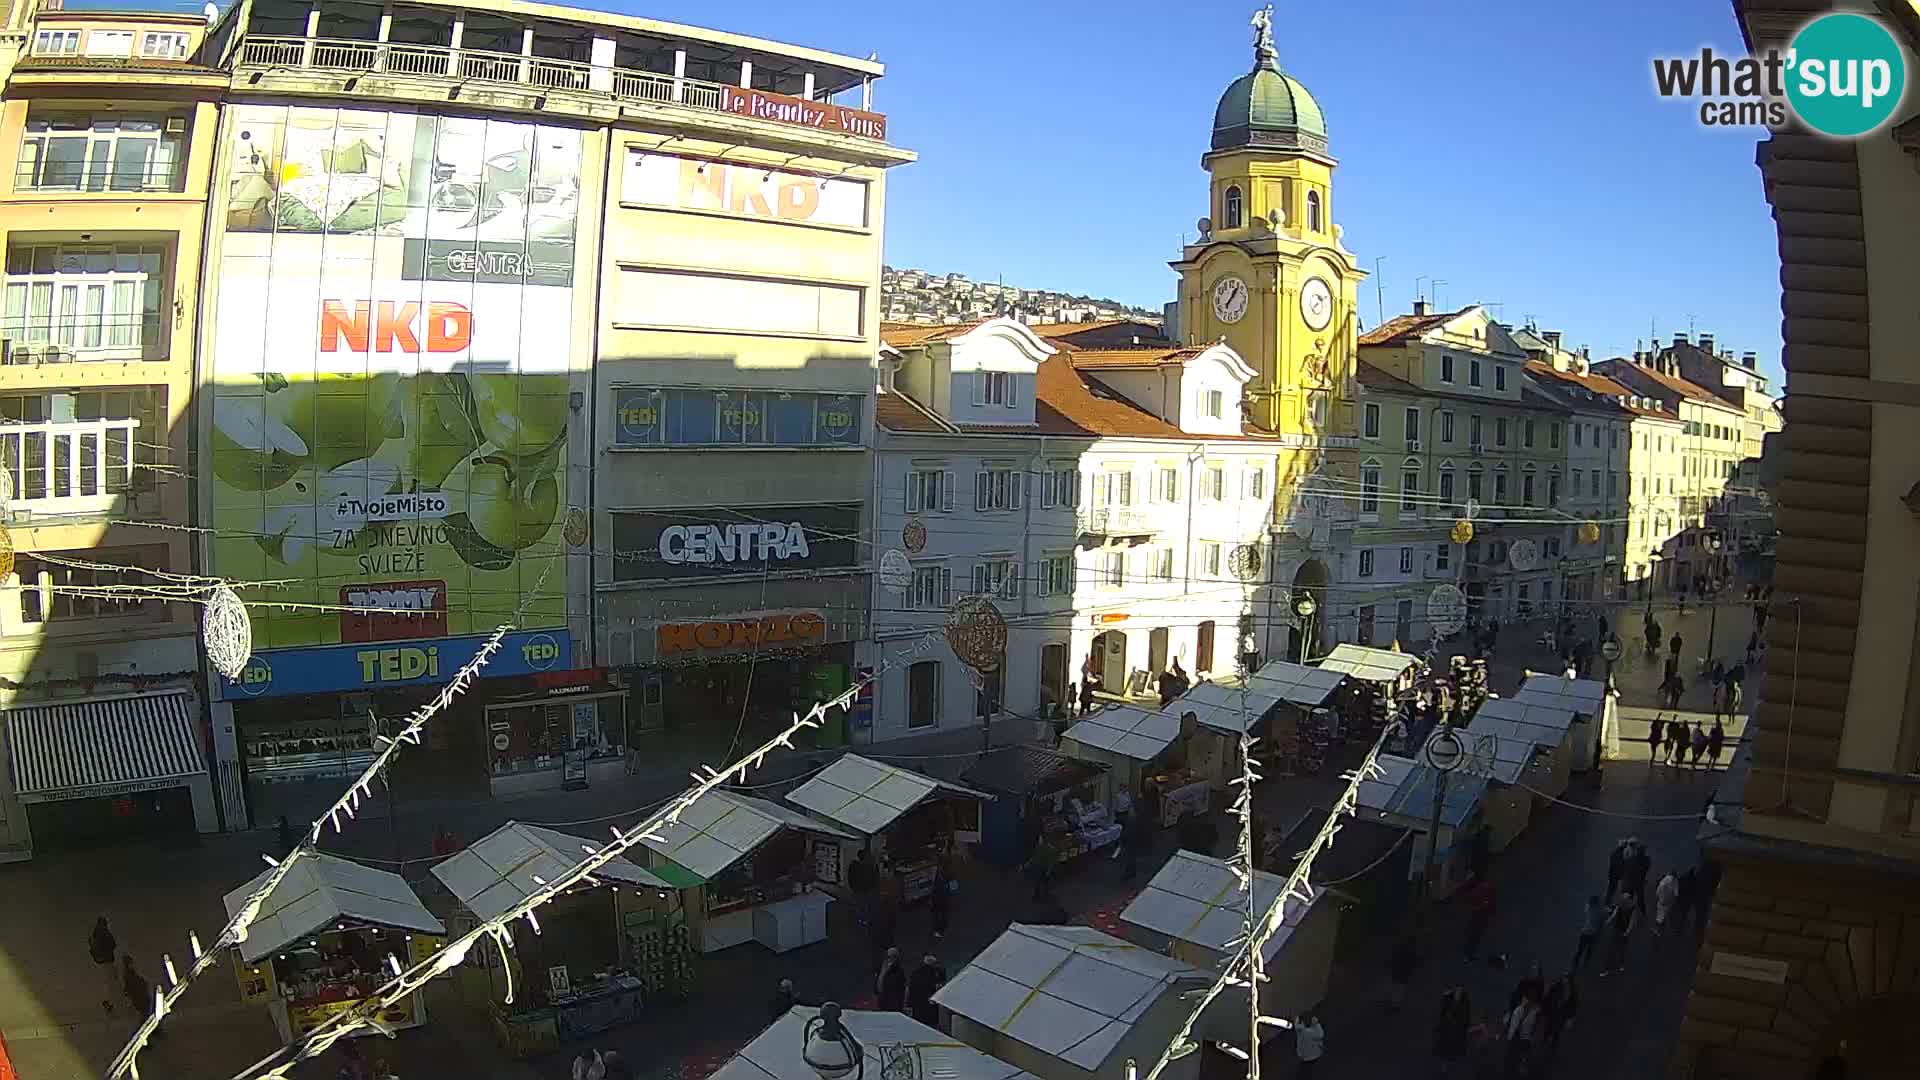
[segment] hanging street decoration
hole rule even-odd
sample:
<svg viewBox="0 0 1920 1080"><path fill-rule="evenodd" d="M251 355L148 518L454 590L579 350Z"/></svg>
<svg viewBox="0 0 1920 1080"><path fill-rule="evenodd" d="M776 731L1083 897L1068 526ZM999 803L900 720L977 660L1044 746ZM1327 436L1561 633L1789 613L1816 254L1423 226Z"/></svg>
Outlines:
<svg viewBox="0 0 1920 1080"><path fill-rule="evenodd" d="M1229 560L1229 567L1235 578L1242 582L1253 582L1258 580L1262 569L1262 556L1258 547L1250 544L1241 544L1233 547Z"/></svg>
<svg viewBox="0 0 1920 1080"><path fill-rule="evenodd" d="M1538 566L1540 557L1537 543L1529 539L1521 539L1513 542L1509 549L1509 561L1514 570L1524 572L1532 570Z"/></svg>
<svg viewBox="0 0 1920 1080"><path fill-rule="evenodd" d="M1464 545L1469 543L1473 540L1475 533L1474 525L1469 519L1460 519L1455 522L1450 531L1450 538L1453 543L1459 545Z"/></svg>
<svg viewBox="0 0 1920 1080"><path fill-rule="evenodd" d="M1586 544L1596 543L1600 539L1601 533L1600 527L1596 522L1589 521L1581 524L1578 531L1578 537L1581 543Z"/></svg>
<svg viewBox="0 0 1920 1080"><path fill-rule="evenodd" d="M1442 584L1435 587L1430 594L1427 604L1428 621L1433 631L1440 636L1448 636L1459 631L1465 624L1467 613L1467 602L1465 594L1458 587L1451 584Z"/></svg>
<svg viewBox="0 0 1920 1080"><path fill-rule="evenodd" d="M945 634L950 647L963 664L982 672L991 672L999 667L1006 648L1008 633L1006 621L990 598L984 595L970 595L960 599L951 610L946 621Z"/></svg>
<svg viewBox="0 0 1920 1080"><path fill-rule="evenodd" d="M897 549L889 549L881 556L878 566L878 575L882 586L896 593L904 593L911 587L913 579L913 569L905 553Z"/></svg>
<svg viewBox="0 0 1920 1080"><path fill-rule="evenodd" d="M1470 497L1466 502L1464 508L1465 514L1465 518L1470 521L1478 518L1481 510L1481 505L1478 499Z"/></svg>
<svg viewBox="0 0 1920 1080"><path fill-rule="evenodd" d="M214 590L206 605L203 623L203 635L207 656L214 669L230 680L238 679L252 655L252 634L250 620L244 604L230 587L222 584Z"/></svg>
<svg viewBox="0 0 1920 1080"><path fill-rule="evenodd" d="M903 546L909 554L918 554L927 547L928 532L924 521L918 517L908 519L902 529L901 537Z"/></svg>
<svg viewBox="0 0 1920 1080"><path fill-rule="evenodd" d="M563 537L570 546L577 547L585 546L590 538L590 519L586 511L576 508L568 511L563 524Z"/></svg>
<svg viewBox="0 0 1920 1080"><path fill-rule="evenodd" d="M15 565L15 548L9 529L4 521L0 521L0 579L4 579L14 571ZM5 475L4 470L0 470L0 475Z"/></svg>

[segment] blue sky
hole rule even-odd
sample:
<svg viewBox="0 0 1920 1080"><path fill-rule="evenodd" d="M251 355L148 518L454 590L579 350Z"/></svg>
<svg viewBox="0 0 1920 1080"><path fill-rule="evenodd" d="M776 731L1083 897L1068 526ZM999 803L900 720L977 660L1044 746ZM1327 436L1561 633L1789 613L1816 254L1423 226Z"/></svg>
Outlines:
<svg viewBox="0 0 1920 1080"><path fill-rule="evenodd" d="M1495 302L1508 321L1529 316L1606 356L1629 351L1655 322L1663 339L1692 324L1734 350L1758 350L1765 368L1779 374L1778 249L1753 158L1756 129L1702 129L1693 107L1653 96L1652 56L1742 49L1727 0L1621 0L1604 8L1529 0L1382 0L1333 4L1279 0L1274 17L1281 61L1323 104L1336 157L1335 219L1366 266L1381 255L1387 315L1409 309L1418 276L1442 279L1440 303ZM918 151L922 160L891 173L885 256L889 262L1100 294L1155 307L1172 296L1175 278L1165 264L1206 207L1200 162L1219 92L1251 64L1250 0L1100 3L796 4L788 0L737 0L723 7L686 0L610 1L631 11L865 56L876 51L889 70L875 90L896 142ZM1370 281L1360 310L1370 324L1377 308Z"/></svg>

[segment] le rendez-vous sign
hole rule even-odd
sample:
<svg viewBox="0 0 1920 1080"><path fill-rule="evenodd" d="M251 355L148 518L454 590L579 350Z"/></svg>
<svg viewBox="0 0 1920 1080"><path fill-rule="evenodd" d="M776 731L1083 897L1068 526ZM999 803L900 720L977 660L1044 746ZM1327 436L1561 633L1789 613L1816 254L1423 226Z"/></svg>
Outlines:
<svg viewBox="0 0 1920 1080"><path fill-rule="evenodd" d="M783 123L837 132L882 141L886 140L887 120L884 115L825 102L818 102L771 92L723 85L720 89L720 107L722 111Z"/></svg>

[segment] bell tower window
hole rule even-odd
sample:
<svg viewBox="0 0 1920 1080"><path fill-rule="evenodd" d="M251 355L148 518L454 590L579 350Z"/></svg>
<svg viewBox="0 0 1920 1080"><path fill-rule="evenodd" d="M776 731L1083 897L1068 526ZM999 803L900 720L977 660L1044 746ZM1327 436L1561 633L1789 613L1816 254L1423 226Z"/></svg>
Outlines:
<svg viewBox="0 0 1920 1080"><path fill-rule="evenodd" d="M1309 231L1316 232L1322 231L1322 205L1320 196L1317 191L1309 191L1306 196L1306 205L1307 227Z"/></svg>
<svg viewBox="0 0 1920 1080"><path fill-rule="evenodd" d="M1239 186L1228 186L1223 197L1223 229L1237 229L1243 226L1243 196Z"/></svg>

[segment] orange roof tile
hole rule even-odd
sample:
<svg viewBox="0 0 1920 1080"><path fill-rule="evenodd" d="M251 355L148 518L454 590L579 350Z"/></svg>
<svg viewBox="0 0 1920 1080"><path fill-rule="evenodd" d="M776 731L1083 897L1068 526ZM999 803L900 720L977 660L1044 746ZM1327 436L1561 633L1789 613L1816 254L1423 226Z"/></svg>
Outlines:
<svg viewBox="0 0 1920 1080"><path fill-rule="evenodd" d="M1089 385L1068 357L1057 355L1040 362L1036 383L1036 416L1044 433L1143 437L1152 438L1191 438L1178 429L1115 393Z"/></svg>
<svg viewBox="0 0 1920 1080"><path fill-rule="evenodd" d="M1115 318L1086 322L1039 323L1029 324L1029 329L1040 337L1067 336L1124 324L1140 322L1134 319Z"/></svg>
<svg viewBox="0 0 1920 1080"><path fill-rule="evenodd" d="M1404 343L1408 338L1415 337L1449 321L1468 309L1461 309L1457 311L1419 315L1410 314L1397 316L1359 336L1358 345L1394 345Z"/></svg>
<svg viewBox="0 0 1920 1080"><path fill-rule="evenodd" d="M1361 360L1356 362L1355 379L1363 385L1404 393L1417 394L1424 393L1420 388L1371 363Z"/></svg>
<svg viewBox="0 0 1920 1080"><path fill-rule="evenodd" d="M1631 365L1634 370L1662 387L1680 395L1703 403L1712 404L1730 411L1739 412L1738 408L1703 387L1677 375L1672 375L1644 365ZM1624 364L1629 364L1628 360L1618 362Z"/></svg>
<svg viewBox="0 0 1920 1080"><path fill-rule="evenodd" d="M882 323L880 337L886 344L899 348L910 348L959 336L982 325L983 319L955 324Z"/></svg>
<svg viewBox="0 0 1920 1080"><path fill-rule="evenodd" d="M1536 376L1555 380L1563 384L1584 389L1603 396L1616 408L1636 415L1673 420L1678 418L1658 408L1651 408L1617 400L1622 397L1643 397L1632 388L1607 377L1589 372L1585 374L1555 369L1551 365L1537 361L1530 361L1525 366L1527 372Z"/></svg>
<svg viewBox="0 0 1920 1080"><path fill-rule="evenodd" d="M878 424L890 431L904 434L937 433L952 433L955 428L907 395L891 391L881 391L875 395L875 419Z"/></svg>
<svg viewBox="0 0 1920 1080"><path fill-rule="evenodd" d="M1179 347L1170 346L1115 349L1087 349L1069 350L1073 366L1080 369L1144 367L1155 367L1179 363L1199 355L1206 350L1199 347Z"/></svg>

